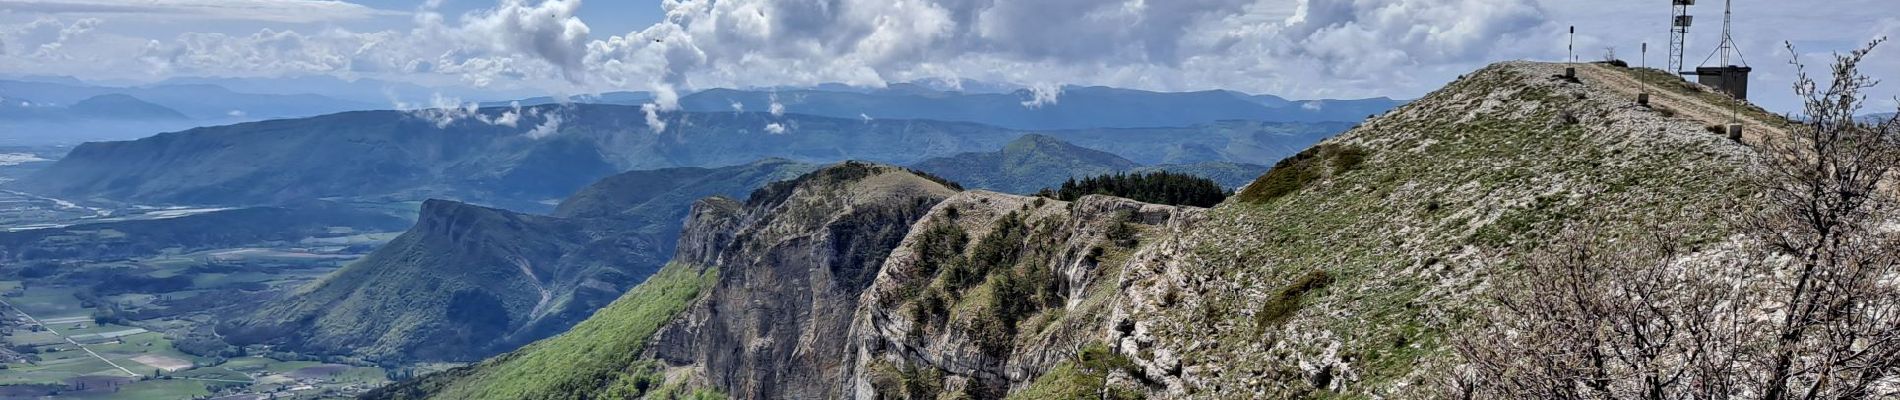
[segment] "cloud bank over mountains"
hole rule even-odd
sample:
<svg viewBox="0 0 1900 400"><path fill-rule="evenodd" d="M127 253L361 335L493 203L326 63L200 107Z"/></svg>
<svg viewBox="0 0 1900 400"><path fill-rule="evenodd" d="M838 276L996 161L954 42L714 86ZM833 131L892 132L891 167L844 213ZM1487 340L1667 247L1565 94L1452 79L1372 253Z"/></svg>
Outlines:
<svg viewBox="0 0 1900 400"><path fill-rule="evenodd" d="M105 0L0 0L0 9L37 16L32 22L0 27L0 68L29 73L75 73L91 78L155 80L170 76L254 76L323 75L428 81L484 87L532 87L561 95L617 90L650 90L656 93L655 111L672 110L681 91L718 87L801 85L834 82L873 87L887 83L928 79L997 81L1041 88L1071 83L1172 91L1226 89L1310 98L1416 96L1478 66L1502 59L1563 59L1565 25L1581 25L1583 58L1596 60L1612 44L1631 60L1642 40L1662 47L1668 9L1543 0L661 0L662 21L634 32L595 32L582 17L583 0L495 0L494 6L456 15L440 10L441 0L419 2L409 11L389 11L341 1L305 0L161 0L139 4L161 15L194 13L266 22L302 19L355 20L401 14L408 18L386 29L362 31L311 24L262 29L252 34L185 32L169 37L137 37L103 32L98 28L138 17L104 6ZM1858 28L1849 24L1791 33L1789 28L1764 29L1745 44L1768 86L1786 77L1778 44L1783 37L1822 52L1841 49L1900 26L1888 17ZM1900 9L1881 0L1847 0L1820 7L1780 4L1748 4L1753 21L1777 19L1782 12L1801 11L1799 20L1869 19L1867 9ZM1900 57L1882 57L1876 62L1900 66ZM1036 105L1060 101L1038 94Z"/></svg>

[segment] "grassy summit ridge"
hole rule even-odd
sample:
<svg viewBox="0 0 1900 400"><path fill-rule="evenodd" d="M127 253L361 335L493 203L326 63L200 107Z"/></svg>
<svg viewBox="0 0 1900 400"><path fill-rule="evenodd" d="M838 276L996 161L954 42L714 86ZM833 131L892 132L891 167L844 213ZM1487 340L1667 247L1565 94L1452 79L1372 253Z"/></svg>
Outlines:
<svg viewBox="0 0 1900 400"><path fill-rule="evenodd" d="M1587 221L1607 225L1624 234L1642 232L1648 224L1669 223L1699 227L1700 234L1680 239L1690 245L1725 240L1735 211L1749 207L1749 188L1742 180L1755 154L1749 148L1703 129L1709 123L1686 114L1634 105L1635 88L1611 80L1635 74L1635 70L1583 64L1580 83L1560 79L1562 65L1514 62L1490 66L1400 109L1328 141L1306 155L1282 163L1169 246L1144 249L1151 268L1134 268L1124 309L1137 329L1114 338L1131 340L1117 350L1129 355L1160 383L1149 390L1184 397L1416 397L1428 395L1434 379L1448 372L1446 335L1457 331L1485 292L1488 277L1512 267L1509 256L1540 246L1563 224ZM1688 108L1709 100L1694 86L1676 86L1667 107ZM1180 294L1174 301L1158 301L1164 292Z"/></svg>

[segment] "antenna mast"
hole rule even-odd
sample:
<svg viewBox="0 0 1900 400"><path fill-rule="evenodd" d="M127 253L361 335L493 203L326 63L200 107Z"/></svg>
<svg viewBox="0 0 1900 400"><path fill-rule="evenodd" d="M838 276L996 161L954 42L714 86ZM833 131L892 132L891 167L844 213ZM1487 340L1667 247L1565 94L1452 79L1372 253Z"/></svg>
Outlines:
<svg viewBox="0 0 1900 400"><path fill-rule="evenodd" d="M1721 56L1721 62L1720 67L1725 67L1733 65L1730 60L1731 53L1735 52L1735 46L1732 37L1732 0L1726 0L1725 5L1722 40L1719 49Z"/></svg>
<svg viewBox="0 0 1900 400"><path fill-rule="evenodd" d="M1688 14L1688 8L1694 4L1696 0L1672 0L1673 16L1671 28L1669 71L1682 71L1684 66L1684 54L1686 50L1686 40L1688 28L1693 24L1693 16Z"/></svg>

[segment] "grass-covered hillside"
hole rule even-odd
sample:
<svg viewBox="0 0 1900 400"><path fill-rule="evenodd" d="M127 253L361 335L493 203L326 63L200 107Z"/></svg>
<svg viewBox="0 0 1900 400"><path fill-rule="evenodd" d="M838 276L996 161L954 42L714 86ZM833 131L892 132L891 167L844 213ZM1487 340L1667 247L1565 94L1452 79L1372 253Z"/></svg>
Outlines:
<svg viewBox="0 0 1900 400"><path fill-rule="evenodd" d="M1664 84L1652 108L1634 104L1642 71L1603 65L1578 65L1580 80L1563 79L1563 65L1516 62L1495 65L1473 73L1428 96L1281 163L1178 238L1137 251L1118 311L1120 328L1109 333L1114 352L1131 357L1145 393L1173 397L1210 398L1427 398L1448 369L1448 336L1458 333L1486 293L1488 277L1514 268L1513 256L1543 245L1565 223L1592 222L1622 233L1642 232L1655 224L1696 227L1680 241L1691 246L1725 240L1737 213L1750 207L1751 191L1742 181L1755 155L1749 146L1708 131L1708 110L1720 110L1729 101L1690 84ZM1752 130L1771 130L1780 122L1760 113L1747 117Z"/></svg>
<svg viewBox="0 0 1900 400"><path fill-rule="evenodd" d="M669 323L702 293L719 280L719 272L714 268L677 263L670 265L565 334L544 340L473 366L458 368L384 388L366 395L365 399L536 399L581 398L584 393L600 394L595 398L622 398L643 393L673 390L666 387L667 377L659 374L660 363L640 359L648 340L664 325Z"/></svg>

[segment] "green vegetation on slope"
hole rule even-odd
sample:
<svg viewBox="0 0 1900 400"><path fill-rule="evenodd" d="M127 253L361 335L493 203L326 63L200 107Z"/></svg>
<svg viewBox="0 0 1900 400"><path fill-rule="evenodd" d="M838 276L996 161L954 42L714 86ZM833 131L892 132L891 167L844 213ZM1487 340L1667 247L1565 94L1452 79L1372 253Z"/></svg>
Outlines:
<svg viewBox="0 0 1900 400"><path fill-rule="evenodd" d="M1297 191L1312 182L1334 174L1343 174L1357 168L1367 156L1365 150L1345 145L1328 143L1311 148L1279 162L1266 174L1261 176L1240 193L1238 199L1243 202L1252 203L1266 203Z"/></svg>
<svg viewBox="0 0 1900 400"><path fill-rule="evenodd" d="M1114 387L1109 384L1110 374L1121 373L1138 377L1138 367L1127 357L1113 352L1100 343L1090 343L1073 359L1058 364L1022 390L1010 396L1009 399L1040 400L1076 400L1139 399L1144 397L1140 392L1123 387Z"/></svg>
<svg viewBox="0 0 1900 400"><path fill-rule="evenodd" d="M534 343L513 352L473 366L459 368L388 387L365 395L365 399L416 399L426 397L448 399L508 399L604 398L607 393L642 393L653 386L641 387L641 372L652 366L641 363L639 356L648 339L718 280L718 269L675 263L667 266L647 281L564 334Z"/></svg>
<svg viewBox="0 0 1900 400"><path fill-rule="evenodd" d="M1183 205L1198 207L1211 207L1220 203L1227 197L1228 193L1212 180L1191 175L1164 171L1160 172L1106 175L1086 178L1079 181L1071 179L1054 190L1045 189L1039 195L1065 201L1074 201L1085 195L1104 195L1121 197L1152 204Z"/></svg>

